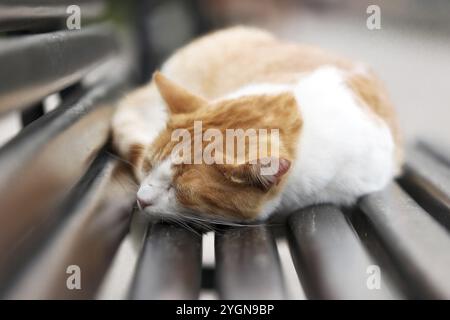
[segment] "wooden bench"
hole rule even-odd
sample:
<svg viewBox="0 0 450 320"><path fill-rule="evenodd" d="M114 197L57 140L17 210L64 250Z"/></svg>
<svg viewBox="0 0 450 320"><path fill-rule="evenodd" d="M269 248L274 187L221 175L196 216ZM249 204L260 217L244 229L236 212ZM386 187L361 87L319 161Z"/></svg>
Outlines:
<svg viewBox="0 0 450 320"><path fill-rule="evenodd" d="M0 149L0 293L2 298L22 298L87 299L96 298L124 238L132 236L127 232L132 217L139 220L132 193L126 191L123 164L110 151L108 145L109 122L117 99L137 84L135 70L145 62L148 70L155 62L132 59L114 26L104 18L106 1L35 1L16 0L0 2L0 113L21 113L23 129ZM191 229L159 222L138 221L146 230L141 242L140 253L130 281L124 284L129 299L196 299L206 287L224 299L276 299L299 298L288 295L286 279L276 240L287 239L298 277L307 298L332 299L384 299L427 298L450 299L450 156L429 142L419 142L408 153L405 174L384 191L362 198L354 209L344 210L328 205L311 207L292 214L285 225L218 228L215 235L215 266L209 269L202 265L203 236ZM74 2L86 7L82 30L65 29L66 7ZM80 291L67 288L68 266L78 266L82 273L82 285ZM44 112L44 99L57 92L61 101L54 111ZM380 272L380 289L371 287L367 281L379 268ZM139 45L134 49L149 53L151 47Z"/></svg>

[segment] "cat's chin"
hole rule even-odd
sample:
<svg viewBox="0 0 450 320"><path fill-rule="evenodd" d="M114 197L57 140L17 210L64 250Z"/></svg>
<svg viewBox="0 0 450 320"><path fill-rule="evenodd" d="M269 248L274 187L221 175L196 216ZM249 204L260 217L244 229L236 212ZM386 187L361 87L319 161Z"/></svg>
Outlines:
<svg viewBox="0 0 450 320"><path fill-rule="evenodd" d="M273 219L273 214L268 214L263 212L251 219L241 219L231 216L233 215L228 216L218 215L213 213L201 212L191 209L183 207L174 202L161 203L143 208L139 211L152 221L161 221L174 222L178 221L191 222L195 224L212 224L234 226L241 226L259 224L263 224L268 221Z"/></svg>
<svg viewBox="0 0 450 320"><path fill-rule="evenodd" d="M177 208L164 208L156 206L151 206L153 207L147 207L140 210L141 213L153 221L154 220L163 220L171 221L169 220L179 219L182 215Z"/></svg>

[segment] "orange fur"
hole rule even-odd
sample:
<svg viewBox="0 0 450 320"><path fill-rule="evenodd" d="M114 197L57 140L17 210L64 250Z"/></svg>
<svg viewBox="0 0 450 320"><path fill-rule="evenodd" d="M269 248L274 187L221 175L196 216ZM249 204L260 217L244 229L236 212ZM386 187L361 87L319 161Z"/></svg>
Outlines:
<svg viewBox="0 0 450 320"><path fill-rule="evenodd" d="M297 74L301 72L305 73L327 64L350 70L354 64L349 61L333 55L315 47L282 41L274 37L269 33L253 28L236 27L215 32L194 41L176 52L164 65L165 73L172 80L183 85L188 90L209 99L220 97L250 83L259 83L263 82L280 83L294 82L298 80Z"/></svg>
<svg viewBox="0 0 450 320"><path fill-rule="evenodd" d="M390 129L396 144L396 158L398 167L401 167L403 160L402 142L398 125L395 111L384 87L380 80L376 78L373 72L368 71L363 74L359 73L353 73L349 75L347 83L355 93L357 97L361 100L363 105L380 119L384 120Z"/></svg>
<svg viewBox="0 0 450 320"><path fill-rule="evenodd" d="M239 99L221 101L198 108L195 112L172 115L166 128L153 143L148 150L145 162L149 168L152 163L157 163L169 157L174 147L179 141L170 141L173 130L181 128L187 129L193 138L194 132L193 124L195 120L201 120L203 124L203 132L210 128L218 129L225 135L225 129L241 129L245 130L249 128L269 129L279 129L281 143L279 152L281 157L292 161L295 156L295 149L302 123L294 97L290 94L285 93L275 96L244 97ZM227 174L235 170L236 166L197 164L184 165L177 166L174 181L179 201L186 207L201 212L213 212L224 217L231 216L238 218L252 219L256 217L263 204L277 194L282 186L284 180L269 190L256 189L250 181L238 181L230 177L234 174ZM246 157L248 157L249 141L246 140ZM203 149L208 142L203 141ZM194 153L193 139L191 149Z"/></svg>

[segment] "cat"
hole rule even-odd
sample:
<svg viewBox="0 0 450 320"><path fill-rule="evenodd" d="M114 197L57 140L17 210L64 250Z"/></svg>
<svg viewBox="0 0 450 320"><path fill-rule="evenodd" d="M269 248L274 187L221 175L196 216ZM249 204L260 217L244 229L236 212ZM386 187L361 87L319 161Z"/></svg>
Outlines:
<svg viewBox="0 0 450 320"><path fill-rule="evenodd" d="M134 175L139 185L137 204L148 214L169 217L189 217L217 221L235 221L246 222L263 221L273 216L285 214L313 204L330 203L342 206L352 205L361 196L383 189L401 170L403 162L401 140L394 109L381 82L366 65L339 57L315 47L283 41L266 31L250 27L233 27L208 34L193 41L177 51L165 62L149 84L132 92L121 100L112 121L113 144L118 154L132 164ZM215 129L223 133L228 129L275 129L279 131L278 154L243 163L236 160L232 164L174 163L172 154L179 141L173 141L173 131L183 129L193 135L195 120L202 123L202 133L209 129ZM276 170L269 174L261 175L262 160L277 161Z"/></svg>

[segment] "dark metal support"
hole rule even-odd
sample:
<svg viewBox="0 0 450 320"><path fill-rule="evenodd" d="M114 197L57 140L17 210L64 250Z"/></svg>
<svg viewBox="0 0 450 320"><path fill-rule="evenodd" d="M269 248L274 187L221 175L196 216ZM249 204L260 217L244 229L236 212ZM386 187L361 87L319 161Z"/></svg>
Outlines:
<svg viewBox="0 0 450 320"><path fill-rule="evenodd" d="M39 103L36 105L28 108L22 111L21 115L21 119L23 127L24 127L31 123L39 118L44 115L44 107L42 103Z"/></svg>

